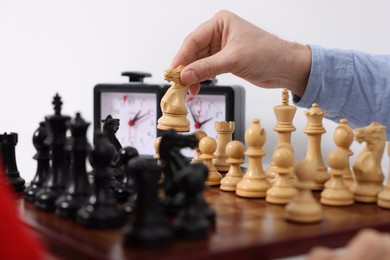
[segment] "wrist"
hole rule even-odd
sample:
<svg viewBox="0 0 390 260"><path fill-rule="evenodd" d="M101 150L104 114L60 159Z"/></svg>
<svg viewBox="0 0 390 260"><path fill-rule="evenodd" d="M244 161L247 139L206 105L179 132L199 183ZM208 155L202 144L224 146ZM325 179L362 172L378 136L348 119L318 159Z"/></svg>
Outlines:
<svg viewBox="0 0 390 260"><path fill-rule="evenodd" d="M310 73L311 67L311 50L309 46L291 42L287 42L285 50L283 53L284 57L283 65L282 80L281 80L285 85L281 87L286 87L293 93L299 97L302 97L305 91L308 81Z"/></svg>

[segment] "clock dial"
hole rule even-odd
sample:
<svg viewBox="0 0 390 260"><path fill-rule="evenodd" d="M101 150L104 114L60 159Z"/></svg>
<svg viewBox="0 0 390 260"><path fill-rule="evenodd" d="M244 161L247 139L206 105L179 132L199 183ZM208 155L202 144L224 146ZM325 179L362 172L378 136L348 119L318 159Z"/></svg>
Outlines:
<svg viewBox="0 0 390 260"><path fill-rule="evenodd" d="M187 107L189 114L188 118L190 121L190 132L194 132L197 130L202 130L206 132L208 136L215 138L218 136L215 130L215 121L226 121L226 99L225 95L209 95L200 94L195 96L191 96L187 95L186 102Z"/></svg>
<svg viewBox="0 0 390 260"><path fill-rule="evenodd" d="M226 121L226 95L208 94L200 94L193 96L187 95L186 99L186 103L189 115L187 117L190 122L190 134L198 130L202 130L206 132L208 136L212 137L217 140L217 133L215 129L215 121ZM192 157L195 153L190 149L183 149L184 156Z"/></svg>
<svg viewBox="0 0 390 260"><path fill-rule="evenodd" d="M140 154L149 155L155 154L153 143L157 136L156 124L157 114L157 96L153 93L137 93L103 92L101 95L102 104L101 105L101 115L104 119L109 113L114 118L120 119L120 126L116 136L123 147L128 146L132 146L136 148Z"/></svg>

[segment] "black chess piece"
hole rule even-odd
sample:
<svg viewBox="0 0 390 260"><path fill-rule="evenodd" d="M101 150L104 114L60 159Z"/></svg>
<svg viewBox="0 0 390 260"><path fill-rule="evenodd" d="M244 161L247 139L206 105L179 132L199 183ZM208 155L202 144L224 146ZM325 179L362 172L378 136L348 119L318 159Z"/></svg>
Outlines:
<svg viewBox="0 0 390 260"><path fill-rule="evenodd" d="M115 198L109 185L111 166L112 159L115 153L115 149L106 136L98 130L95 131L94 148L91 152L90 155L94 162L94 180L92 184L90 193L85 204L78 210L76 218L77 222L82 225L89 228L95 228L99 229L106 228L114 228L123 225L125 219L125 215L122 210L117 207Z"/></svg>
<svg viewBox="0 0 390 260"><path fill-rule="evenodd" d="M116 137L116 135L115 135L119 128L120 124L120 119L113 118L111 115L109 115L104 119L100 121L103 123L103 133L106 134L109 140L114 146L116 150L117 153L119 153L119 151L122 147L119 141Z"/></svg>
<svg viewBox="0 0 390 260"><path fill-rule="evenodd" d="M123 202L127 200L130 196L135 194L134 187L134 181L131 175L131 171L126 171L125 169L127 164L131 159L139 156L137 149L130 146L119 149L119 158L117 168L117 172L121 172L115 177L118 182L118 186L114 186L114 194L118 201Z"/></svg>
<svg viewBox="0 0 390 260"><path fill-rule="evenodd" d="M138 158L130 159L128 167L133 173L133 174L137 188L137 197L134 209L134 214L124 230L124 243L129 246L148 247L155 247L167 245L172 241L173 233L171 227L169 227L165 221L161 206L158 199L158 184L161 174L161 170L154 159Z"/></svg>
<svg viewBox="0 0 390 260"><path fill-rule="evenodd" d="M48 131L47 126L45 121L41 121L38 128L34 133L32 138L34 147L37 151L33 158L37 161L37 166L36 173L30 185L25 189L24 194L24 199L28 201L34 201L36 194L41 188L44 181L49 172L50 166L50 146L44 142L48 135Z"/></svg>
<svg viewBox="0 0 390 260"><path fill-rule="evenodd" d="M80 113L76 113L75 119L71 121L70 128L72 136L67 147L70 153L70 157L71 165L69 171L69 176L64 193L56 200L56 206L55 213L60 216L66 218L75 218L77 210L85 203L90 190L90 186L86 170L86 159L91 148L88 142L86 135L90 123L85 122Z"/></svg>
<svg viewBox="0 0 390 260"><path fill-rule="evenodd" d="M49 135L45 141L50 147L52 159L50 170L44 181L41 189L37 192L35 200L35 205L42 210L54 211L55 207L55 202L63 192L66 185L66 180L68 176L66 161L66 154L65 147L67 127L69 121L72 117L61 114L62 104L61 97L57 94L53 97L54 115L45 117L47 123L49 128Z"/></svg>
<svg viewBox="0 0 390 260"><path fill-rule="evenodd" d="M25 180L21 177L17 167L15 152L15 148L18 141L18 133L8 133L10 134L5 133L0 135L0 159L2 156L6 175L7 175L7 181L13 188L17 192L22 192L25 188Z"/></svg>
<svg viewBox="0 0 390 260"><path fill-rule="evenodd" d="M203 195L203 193L198 193L197 195L200 206L200 210L203 211L203 212L209 221L211 225L215 225L216 217L215 211L208 205ZM209 171L208 172L208 167L204 168L205 167L200 168L200 166L197 171L197 172L203 179L203 185L204 185L203 189L207 188L207 186L205 183L208 177ZM200 163L198 164L205 165L201 163ZM199 163L194 164L195 165Z"/></svg>
<svg viewBox="0 0 390 260"><path fill-rule="evenodd" d="M206 165L197 163L189 165L182 169L180 175L182 176L179 183L184 193L184 200L183 207L178 214L173 224L176 235L180 238L189 240L200 239L208 236L211 226L205 211L205 202L203 198L204 182L204 173L209 171Z"/></svg>
<svg viewBox="0 0 390 260"><path fill-rule="evenodd" d="M173 130L167 130L162 136L159 148L160 161L164 177L162 185L164 190L164 195L161 199L165 214L175 215L181 207L183 202L183 196L178 183L179 178L178 174L180 170L187 166L190 162L188 158L181 154L181 149L185 147L195 148L199 142L195 135L184 135L178 134Z"/></svg>

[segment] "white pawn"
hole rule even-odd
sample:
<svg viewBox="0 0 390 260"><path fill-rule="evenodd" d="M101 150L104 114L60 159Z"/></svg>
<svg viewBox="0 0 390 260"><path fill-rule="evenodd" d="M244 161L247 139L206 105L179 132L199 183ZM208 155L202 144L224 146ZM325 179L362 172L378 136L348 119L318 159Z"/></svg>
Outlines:
<svg viewBox="0 0 390 260"><path fill-rule="evenodd" d="M267 190L266 197L266 201L270 203L279 204L286 204L297 194L297 190L293 186L290 176L293 169L294 155L293 148L290 144L286 143L278 144L276 148L272 158L274 169L275 174L276 172L276 177L271 188Z"/></svg>
<svg viewBox="0 0 390 260"><path fill-rule="evenodd" d="M350 149L351 144L353 143L354 137L353 131L352 129L348 124L348 120L344 118L339 120L339 124L336 128L334 132L333 138L335 143L337 147L347 154L348 158L349 157L353 155L353 153ZM349 158L345 169L343 177L345 185L349 188L352 184L352 173L350 167Z"/></svg>
<svg viewBox="0 0 390 260"><path fill-rule="evenodd" d="M266 137L266 133L264 129L260 125L260 119L254 119L249 127L245 130L245 140L249 147L245 153L245 155L249 157L248 167L246 172L242 180L237 184L236 189L236 193L238 196L252 198L266 198L266 191L270 188L271 184L268 180L263 169L262 162L262 157L266 154L262 148L265 142Z"/></svg>
<svg viewBox="0 0 390 260"><path fill-rule="evenodd" d="M199 144L197 147L194 147L195 153L195 154L192 160L191 161L192 165L194 163L203 163L203 161L204 160L200 159L201 153L199 148ZM201 130L198 130L194 132L194 134L200 143L200 141L201 139L207 136L206 132L205 132Z"/></svg>
<svg viewBox="0 0 390 260"><path fill-rule="evenodd" d="M226 148L226 154L229 158L225 162L231 165L225 177L221 180L221 184L220 189L224 191L235 191L237 183L242 180L243 174L240 167L240 165L245 162L242 158L244 154L245 148L243 143L239 141L235 140L227 143Z"/></svg>
<svg viewBox="0 0 390 260"><path fill-rule="evenodd" d="M157 164L160 165L161 165L160 157L159 152L159 148L161 141L162 137L160 136L156 138L154 142L155 155L153 155L153 159L154 157L157 161ZM164 176L162 171L161 170L161 174L160 178L159 183L162 183L164 180Z"/></svg>
<svg viewBox="0 0 390 260"><path fill-rule="evenodd" d="M159 148L161 140L162 137L160 136L161 137L157 137L154 142L155 155L153 155L153 158L157 159L157 163L159 166L161 162L160 161Z"/></svg>
<svg viewBox="0 0 390 260"><path fill-rule="evenodd" d="M199 148L202 154L199 159L202 159L204 164L208 166L209 172L208 178L205 182L206 185L215 186L220 185L220 182L222 178L222 176L217 170L212 161L215 158L214 153L215 152L217 147L217 143L215 139L211 137L207 136L207 137L202 138L199 143Z"/></svg>
<svg viewBox="0 0 390 260"><path fill-rule="evenodd" d="M390 170L387 177L387 183L384 188L378 195L377 205L384 208L390 209ZM390 143L388 143L387 150L388 155L390 158Z"/></svg>
<svg viewBox="0 0 390 260"><path fill-rule="evenodd" d="M325 205L334 206L344 206L353 205L354 201L353 193L349 191L348 187L344 183L343 177L346 171L348 171L347 167L349 163L349 156L342 150L338 148L334 151L328 154L327 161L331 169L329 172L331 175L331 179L325 183L325 189L321 193L321 198L320 202Z"/></svg>
<svg viewBox="0 0 390 260"><path fill-rule="evenodd" d="M294 167L294 171L298 179L294 186L299 190L297 194L287 205L285 211L285 215L286 219L293 222L304 223L313 223L321 221L323 217L322 208L320 204L316 201L311 191L315 185L313 173L316 169L315 164L309 161L305 160L301 160L296 163Z"/></svg>

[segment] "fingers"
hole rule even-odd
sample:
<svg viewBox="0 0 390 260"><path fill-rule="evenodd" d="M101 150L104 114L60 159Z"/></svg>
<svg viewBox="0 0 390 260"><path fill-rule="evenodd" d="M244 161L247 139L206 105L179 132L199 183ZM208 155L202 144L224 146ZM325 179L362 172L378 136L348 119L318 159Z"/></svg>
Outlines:
<svg viewBox="0 0 390 260"><path fill-rule="evenodd" d="M200 89L200 85L199 83L195 83L195 84L190 85L189 90L190 95L193 96L197 95L199 93Z"/></svg>
<svg viewBox="0 0 390 260"><path fill-rule="evenodd" d="M227 55L225 50L221 50L221 51L209 57L203 58L193 62L184 68L181 73L181 80L183 84L187 85L191 85L206 80L213 78L220 74L228 72L231 70L232 61L229 60L229 55Z"/></svg>
<svg viewBox="0 0 390 260"><path fill-rule="evenodd" d="M210 44L214 41L220 41L222 35L218 32L219 28L218 23L216 19L213 18L199 26L196 30L189 34L185 39L181 47L171 63L171 67L176 67L180 65L187 65L196 60L204 56L208 53L210 48Z"/></svg>
<svg viewBox="0 0 390 260"><path fill-rule="evenodd" d="M323 247L317 247L310 251L307 257L307 260L327 260L334 259L336 255L333 250Z"/></svg>
<svg viewBox="0 0 390 260"><path fill-rule="evenodd" d="M349 243L346 248L345 254L343 255L341 259L360 259L364 260L385 259L390 259L390 236L387 234L382 234L374 230L367 229L358 233Z"/></svg>

